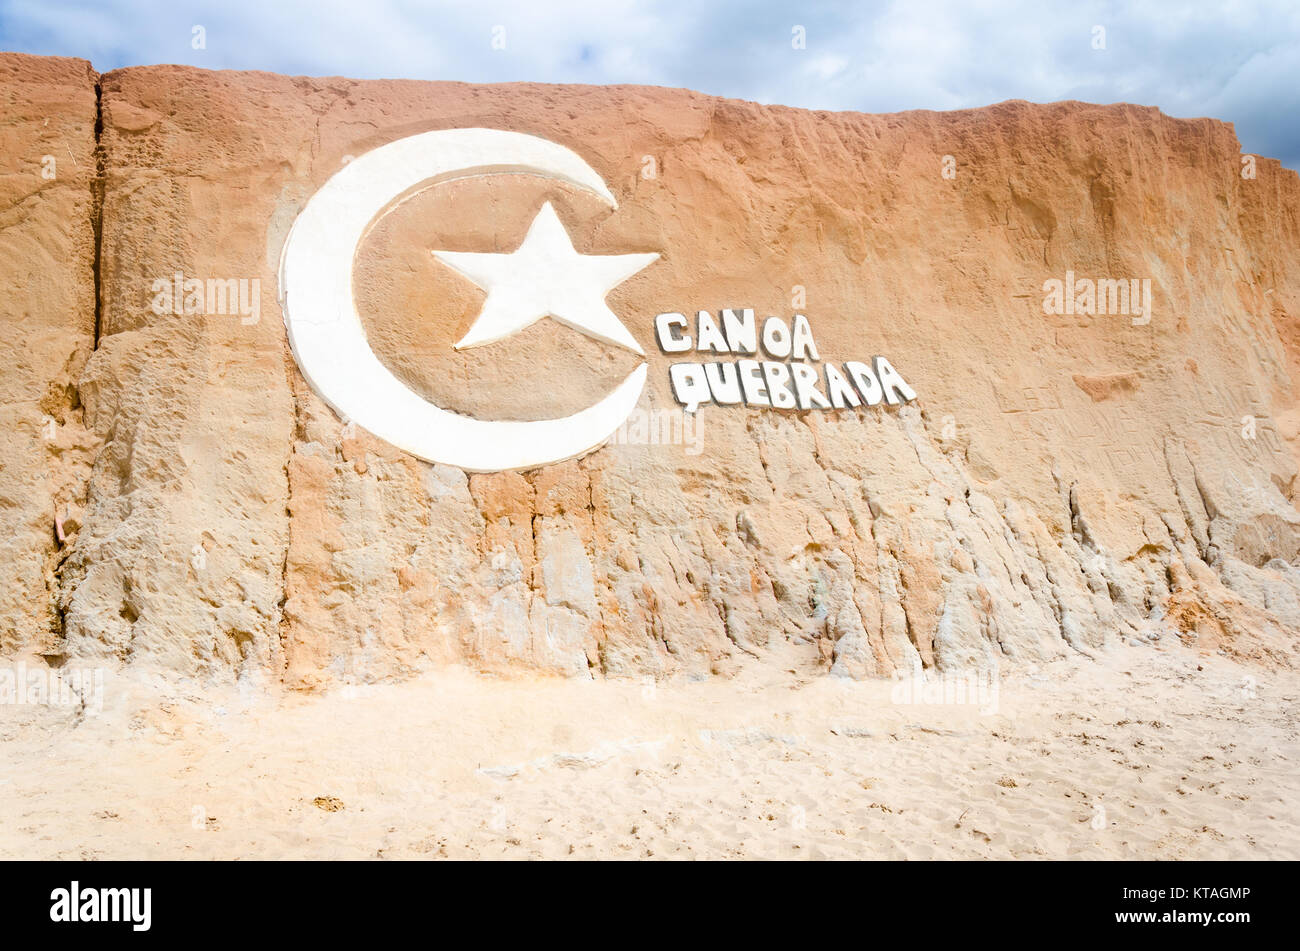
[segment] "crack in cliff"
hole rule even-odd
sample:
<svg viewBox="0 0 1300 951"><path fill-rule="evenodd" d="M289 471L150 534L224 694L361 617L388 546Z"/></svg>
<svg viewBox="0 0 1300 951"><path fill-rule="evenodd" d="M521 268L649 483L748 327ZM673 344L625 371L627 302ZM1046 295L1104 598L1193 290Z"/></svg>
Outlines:
<svg viewBox="0 0 1300 951"><path fill-rule="evenodd" d="M99 349L102 327L102 281L101 277L103 230L102 223L106 186L106 152L103 142L103 96L102 83L96 75L95 88L95 107L94 140L95 174L91 182L91 224L93 240L92 276L94 302L93 349Z"/></svg>
<svg viewBox="0 0 1300 951"><path fill-rule="evenodd" d="M285 610L288 601L292 554L294 546L292 515L294 487L293 461L299 443L307 440L301 402L295 370L296 364L286 336L283 343L282 356L289 393L292 403L293 419L284 462L281 469L284 480L285 493L284 497L285 545L280 567L280 589L277 604L276 635L279 654L277 661L282 679L287 677L290 664L291 625Z"/></svg>
<svg viewBox="0 0 1300 951"><path fill-rule="evenodd" d="M92 280L93 309L92 351L99 348L102 314L101 293L102 219L105 190L106 156L102 140L103 132L102 87L99 74L88 68L88 76L92 78L95 95L95 116L93 126L95 171L89 185L91 202L89 215L92 238L91 276ZM53 498L55 512L51 541L54 564L52 573L47 576L46 586L51 610L48 619L48 631L54 643L48 646L51 652L42 654L47 658L61 656L67 645L67 607L62 601L64 581L62 571L71 551L71 540L62 539L58 514L59 500L57 496ZM75 380L70 380L71 386L76 396L74 406L80 403L80 395Z"/></svg>
<svg viewBox="0 0 1300 951"><path fill-rule="evenodd" d="M588 661L588 673L590 678L594 680L598 671L601 677L607 676L603 647L609 636L609 623L606 617L605 605L599 589L610 589L608 574L601 567L594 488L594 480L592 470L586 465L579 462L579 469L585 473L587 486L586 501L586 513L589 521L591 534L591 559L596 620L599 626L599 633L595 647L595 663L589 656ZM600 569L600 578L596 575Z"/></svg>
<svg viewBox="0 0 1300 951"><path fill-rule="evenodd" d="M1173 444L1182 452L1184 461L1191 470L1193 481L1196 479L1195 468L1185 446L1166 437L1163 445L1166 470L1183 516L1186 533L1200 558L1207 565L1211 564L1209 528L1212 519L1203 487L1198 484L1196 488L1197 499L1200 503L1205 540L1201 539L1197 531L1197 519L1187 492L1184 490L1183 481L1175 471L1171 451Z"/></svg>

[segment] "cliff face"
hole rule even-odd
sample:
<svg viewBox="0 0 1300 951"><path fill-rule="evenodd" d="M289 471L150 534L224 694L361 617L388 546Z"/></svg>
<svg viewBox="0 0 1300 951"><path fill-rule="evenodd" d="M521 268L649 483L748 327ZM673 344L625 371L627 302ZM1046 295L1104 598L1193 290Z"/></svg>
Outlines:
<svg viewBox="0 0 1300 951"><path fill-rule="evenodd" d="M345 81L150 66L95 76L84 63L2 55L0 253L5 313L3 500L1 647L5 653L122 660L190 674L256 677L301 686L393 676L436 662L589 676L727 673L749 663L863 676L910 668L1029 663L1156 633L1269 663L1291 663L1300 626L1300 517L1293 503L1300 430L1300 180L1267 158L1245 165L1230 126L1131 106L1005 103L979 110L873 116L767 107L668 89ZM481 349L453 351L483 306L484 292L431 256L430 250L513 252L544 202L551 201L579 253L662 255L609 294L609 304L645 351L649 378L638 409L673 423L672 362L732 358L664 354L656 344L655 315L752 307L759 317L807 315L823 363L887 357L919 395L909 405L802 411L707 405L664 445L637 432L577 459L524 472L478 473L422 462L340 419L307 384L290 349L276 292L281 248L305 202L352 158L416 132L465 127L517 130L569 147L597 171L619 203L616 211L571 186L520 174L464 179L421 191L380 220L357 250L353 293L373 351L415 392L445 408L490 419L547 419L590 406L640 361L550 319ZM1052 307L1045 281L1149 281L1149 311L1089 314L1086 299ZM245 306L189 314L158 296L177 276L246 288ZM40 175L45 154L58 157L56 178Z"/></svg>
<svg viewBox="0 0 1300 951"><path fill-rule="evenodd" d="M95 348L95 237L93 223L97 218L96 108L95 75L86 62L0 54L0 162L0 292L4 332L0 336L0 580L0 655L26 650L55 655L64 649L58 605L57 572L61 557L56 516L66 539L75 534L96 440L83 428L79 385L87 358Z"/></svg>

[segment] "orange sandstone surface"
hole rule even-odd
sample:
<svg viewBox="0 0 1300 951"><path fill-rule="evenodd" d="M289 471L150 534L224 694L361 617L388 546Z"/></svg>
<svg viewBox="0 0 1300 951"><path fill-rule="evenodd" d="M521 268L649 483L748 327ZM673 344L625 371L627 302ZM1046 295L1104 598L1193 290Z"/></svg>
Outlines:
<svg viewBox="0 0 1300 951"><path fill-rule="evenodd" d="M1300 515L1293 504L1300 447L1300 180L1267 157L1244 162L1231 125L1129 105L1003 103L975 110L868 115L761 106L676 89L323 79L147 66L98 75L83 61L0 54L0 296L4 310L0 451L0 654L307 687L375 681L441 665L590 677L730 675L752 664L862 678L901 670L1011 667L1165 638L1270 666L1294 664L1300 622ZM608 303L645 350L649 376L639 409L670 421L677 405L653 323L658 313L750 308L762 317L807 315L823 363L887 357L919 395L907 405L797 411L740 405L704 405L679 440L620 439L578 459L523 472L473 473L417 460L339 418L306 383L291 353L276 292L279 257L291 225L311 195L353 157L413 133L468 126L521 131L570 147L598 172L619 202L615 211L573 187L519 173L429 187L381 218L357 250L354 294L374 352L414 390L442 407L491 419L563 417L606 394L640 359L549 319L484 348L452 350L481 308L484 292L434 259L430 250L511 252L549 200L582 254L658 251L661 258L611 292ZM1087 279L1150 282L1150 311L1139 315L1044 307L1046 282ZM177 275L260 288L256 313L191 313L156 306L157 288Z"/></svg>

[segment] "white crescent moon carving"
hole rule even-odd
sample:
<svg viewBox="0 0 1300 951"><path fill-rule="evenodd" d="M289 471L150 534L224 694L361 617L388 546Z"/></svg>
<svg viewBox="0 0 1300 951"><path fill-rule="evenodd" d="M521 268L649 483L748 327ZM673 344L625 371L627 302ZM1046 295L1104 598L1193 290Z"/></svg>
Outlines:
<svg viewBox="0 0 1300 951"><path fill-rule="evenodd" d="M389 143L352 160L315 193L293 224L280 259L280 299L292 352L307 382L340 416L421 459L481 472L526 469L579 456L603 443L632 412L645 384L647 368L643 362L606 397L569 417L528 422L479 420L441 409L413 392L379 361L369 345L353 297L353 260L360 243L383 214L424 187L461 178L494 174L527 173L559 180L593 193L615 209L618 204L597 173L572 150L528 134L474 128L426 132Z"/></svg>

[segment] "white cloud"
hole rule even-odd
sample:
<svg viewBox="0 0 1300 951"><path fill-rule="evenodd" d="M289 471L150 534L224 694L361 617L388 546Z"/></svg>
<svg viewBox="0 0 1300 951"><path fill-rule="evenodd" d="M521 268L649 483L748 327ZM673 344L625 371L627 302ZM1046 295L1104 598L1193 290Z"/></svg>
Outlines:
<svg viewBox="0 0 1300 951"><path fill-rule="evenodd" d="M1300 167L1300 133L1294 120L1300 87L1300 8L1286 0L1222 5L1119 4L1094 0L1058 6L1037 0L935 3L904 0L878 5L813 0L788 6L721 0L571 0L437 4L392 0L291 0L275 3L228 0L219 4L171 2L9 0L0 3L0 48L89 58L99 69L173 61L200 66L357 77L646 84L686 87L720 95L813 108L887 111L973 107L1007 99L1133 101L1181 116L1208 115L1234 122L1245 149ZM191 49L191 28L198 23L207 28L207 49ZM1093 27L1105 27L1106 49L1092 49ZM806 50L792 47L794 25L804 26ZM505 50L492 49L493 27L505 28Z"/></svg>

